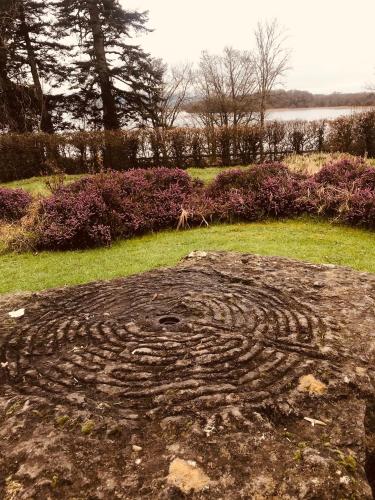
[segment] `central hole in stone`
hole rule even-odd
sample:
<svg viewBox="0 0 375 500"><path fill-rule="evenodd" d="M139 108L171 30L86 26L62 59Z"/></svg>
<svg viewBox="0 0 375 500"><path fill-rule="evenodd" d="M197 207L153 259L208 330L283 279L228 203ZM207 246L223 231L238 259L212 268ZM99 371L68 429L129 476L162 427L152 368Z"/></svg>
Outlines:
<svg viewBox="0 0 375 500"><path fill-rule="evenodd" d="M164 316L159 319L159 323L162 325L174 325L180 323L180 319L178 317L174 316Z"/></svg>

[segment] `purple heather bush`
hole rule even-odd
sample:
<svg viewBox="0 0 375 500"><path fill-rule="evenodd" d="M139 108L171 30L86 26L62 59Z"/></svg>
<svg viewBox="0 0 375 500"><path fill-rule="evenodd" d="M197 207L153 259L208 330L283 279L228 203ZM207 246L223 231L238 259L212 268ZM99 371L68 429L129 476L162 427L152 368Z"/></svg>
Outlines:
<svg viewBox="0 0 375 500"><path fill-rule="evenodd" d="M323 167L320 171L302 184L302 195L299 202L303 211L328 217L340 222L371 228L375 228L375 169L367 165L362 158L356 159L344 159L329 163Z"/></svg>
<svg viewBox="0 0 375 500"><path fill-rule="evenodd" d="M267 163L263 164L257 165L247 169L232 169L224 171L217 176L209 188L209 192L215 195L225 194L234 189L243 191L256 190L260 188L266 179L273 177L279 177L284 178L289 175L292 175L286 166L280 163Z"/></svg>
<svg viewBox="0 0 375 500"><path fill-rule="evenodd" d="M300 188L303 178L299 174L291 173L285 165L277 163L260 164L245 170L230 170L219 175L208 189L209 196L217 200L221 207L224 219L232 219L255 220L267 217L283 217L296 214L300 211L297 201L300 195Z"/></svg>
<svg viewBox="0 0 375 500"><path fill-rule="evenodd" d="M299 205L301 211L309 214L323 216L336 219L341 210L344 200L347 199L349 192L345 189L340 189L334 186L330 185L325 186L318 183L311 179L307 179L301 186L301 195L297 202Z"/></svg>
<svg viewBox="0 0 375 500"><path fill-rule="evenodd" d="M105 245L110 245L112 241L120 237L125 238L151 231L176 226L185 200L193 192L195 185L186 172L178 169L157 168L152 170L136 169L124 173L112 172L82 179L60 189L50 197L41 202L35 228L39 248L62 249L82 248Z"/></svg>
<svg viewBox="0 0 375 500"><path fill-rule="evenodd" d="M370 167L368 166L362 173L362 174L359 181L358 186L361 189L368 189L374 191L375 191L375 169L374 167Z"/></svg>
<svg viewBox="0 0 375 500"><path fill-rule="evenodd" d="M356 158L354 159L342 159L328 163L322 167L322 169L313 176L313 180L321 186L332 186L345 189L350 189L361 185L362 178L368 175L371 179L371 174L372 168L368 166L362 158Z"/></svg>
<svg viewBox="0 0 375 500"><path fill-rule="evenodd" d="M185 171L178 169L160 168L131 170L124 172L108 172L81 179L69 185L58 188L51 196L40 201L39 209L31 221L30 229L36 242L36 247L42 249L71 249L110 245L114 240L168 228L185 227L208 224L215 221L256 220L292 216L304 213L318 214L347 224L375 228L375 171L362 160L343 159L325 165L319 173L309 177L289 171L287 167L279 163L268 163L243 170L235 169L222 172L206 189L200 181L193 181ZM0 214L5 213L4 206L17 206L20 210L11 212L7 207L7 219L23 216L31 200L30 196L20 190L0 190ZM18 194L23 204L14 202L5 204L4 199L10 200L10 191Z"/></svg>
<svg viewBox="0 0 375 500"><path fill-rule="evenodd" d="M25 191L21 189L16 189L0 188L0 221L11 222L16 221L20 219L25 215L30 204L32 200L31 195Z"/></svg>
<svg viewBox="0 0 375 500"><path fill-rule="evenodd" d="M375 229L375 190L365 189L361 189L352 194L340 216L340 220L345 223L358 226L366 227L371 229Z"/></svg>

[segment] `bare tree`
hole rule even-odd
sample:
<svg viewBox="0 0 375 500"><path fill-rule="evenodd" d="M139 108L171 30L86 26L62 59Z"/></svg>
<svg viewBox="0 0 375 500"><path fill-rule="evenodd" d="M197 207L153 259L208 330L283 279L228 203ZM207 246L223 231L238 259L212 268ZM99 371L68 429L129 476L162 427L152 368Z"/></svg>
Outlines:
<svg viewBox="0 0 375 500"><path fill-rule="evenodd" d="M154 59L153 63L154 67L154 71L162 75L160 85L152 89L148 96L148 113L145 118L150 121L153 127L172 128L175 124L187 101L194 77L192 64L188 62L169 67L160 59Z"/></svg>
<svg viewBox="0 0 375 500"><path fill-rule="evenodd" d="M225 47L223 55L213 55L203 52L200 60L196 83L196 88L199 101L189 109L199 116L201 122L207 125L213 125L224 126L246 124L252 120L255 109L254 102L254 93L256 89L256 75L253 57L249 52L236 50L230 47Z"/></svg>
<svg viewBox="0 0 375 500"><path fill-rule="evenodd" d="M259 103L260 125L264 127L265 116L267 105L267 101L274 87L278 84L289 68L290 52L285 46L285 32L280 27L276 19L270 22L259 22L255 31L255 35L256 45L254 54L254 58L257 84L257 93L259 97Z"/></svg>

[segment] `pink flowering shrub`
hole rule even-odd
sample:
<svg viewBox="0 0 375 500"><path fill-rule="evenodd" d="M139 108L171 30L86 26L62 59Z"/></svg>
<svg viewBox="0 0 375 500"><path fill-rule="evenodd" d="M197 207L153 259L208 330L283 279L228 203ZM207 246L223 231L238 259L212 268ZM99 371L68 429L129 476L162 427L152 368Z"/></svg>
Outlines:
<svg viewBox="0 0 375 500"><path fill-rule="evenodd" d="M30 204L32 200L31 195L25 191L21 189L16 189L0 188L0 221L4 221L9 222L16 221L20 219L25 215Z"/></svg>
<svg viewBox="0 0 375 500"><path fill-rule="evenodd" d="M42 201L39 211L35 229L37 233L38 247L43 248L55 249L82 248L104 245L110 245L112 241L120 237L129 237L147 232L176 226L185 199L193 192L194 183L184 171L176 169L157 168L150 170L133 170L123 173L113 172L82 179L68 186L63 187L50 197Z"/></svg>
<svg viewBox="0 0 375 500"><path fill-rule="evenodd" d="M361 159L345 159L329 163L316 174L302 184L302 193L299 202L303 211L328 217L340 222L371 228L375 228L375 169L369 166Z"/></svg>
<svg viewBox="0 0 375 500"><path fill-rule="evenodd" d="M255 166L245 170L232 170L219 174L208 190L209 195L219 201L224 219L258 220L267 217L283 217L299 213L299 206L297 202L300 192L302 177L289 171L287 167L279 163L271 163Z"/></svg>
<svg viewBox="0 0 375 500"><path fill-rule="evenodd" d="M199 181L193 181L184 170L163 168L130 170L125 172L110 172L84 178L69 185L58 188L51 196L42 200L29 228L37 247L42 249L73 249L109 245L115 240L169 228L183 228L223 221L229 222L238 220L253 221L268 218L289 217L304 213L319 215L347 224L375 228L375 171L362 160L345 159L329 163L318 173L309 177L289 171L287 167L279 163L268 163L251 167L245 170L235 169L222 172L207 188ZM20 215L27 207L28 195L24 196L22 191L19 196L24 203ZM0 210L2 201L1 195L5 190L0 190Z"/></svg>

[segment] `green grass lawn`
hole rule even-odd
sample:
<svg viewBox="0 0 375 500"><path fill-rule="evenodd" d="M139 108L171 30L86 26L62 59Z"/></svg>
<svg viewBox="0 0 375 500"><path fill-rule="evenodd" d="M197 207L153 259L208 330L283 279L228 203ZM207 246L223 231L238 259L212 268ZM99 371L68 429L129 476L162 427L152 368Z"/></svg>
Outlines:
<svg viewBox="0 0 375 500"><path fill-rule="evenodd" d="M200 228L184 231L167 231L118 242L111 247L82 251L58 252L42 252L35 255L30 253L20 254L5 254L0 257L0 293L23 291L34 291L54 287L125 276L163 266L175 265L184 256L194 250L224 250L283 256L318 263L330 263L347 266L364 271L375 272L375 232L332 225L330 223L304 218L299 220L273 221L246 224L214 225L208 228Z"/></svg>
<svg viewBox="0 0 375 500"><path fill-rule="evenodd" d="M240 167L218 167L196 168L188 168L187 171L191 177L196 178L201 180L205 183L209 183L221 172L225 170L233 169L237 169L244 170L250 167L238 166Z"/></svg>
<svg viewBox="0 0 375 500"><path fill-rule="evenodd" d="M1 183L0 187L13 188L21 188L33 194L48 194L49 190L47 187L45 182L48 177L44 177L40 176L41 177L34 177L26 179L13 181L6 183ZM66 175L66 183L69 183L82 177L82 175Z"/></svg>
<svg viewBox="0 0 375 500"><path fill-rule="evenodd" d="M27 179L14 181L6 183L0 183L0 187L13 188L11 189L21 188L33 194L37 194L41 193L43 194L48 193L47 185L46 187L45 182L45 177L33 177Z"/></svg>
<svg viewBox="0 0 375 500"><path fill-rule="evenodd" d="M347 266L364 271L375 272L375 232L339 226L305 217L297 220L260 222L248 224L220 225L183 231L167 231L118 242L111 247L84 251L27 253L21 254L4 254L0 256L0 293L23 291L34 291L59 286L75 284L133 274L159 267L174 265L184 256L193 250L222 250L284 256L319 263L330 263ZM34 194L48 194L44 177L36 177L2 185L8 187L20 187ZM207 183L213 180L218 173L229 167L191 168L186 171L194 178L198 178ZM67 176L67 182L71 182L81 176Z"/></svg>

